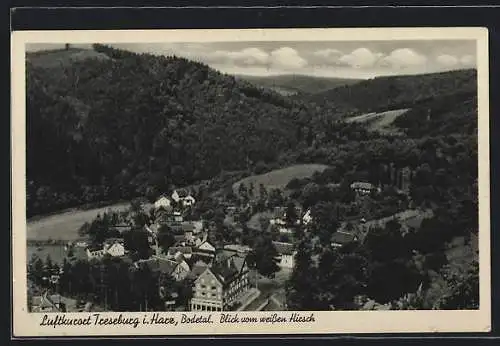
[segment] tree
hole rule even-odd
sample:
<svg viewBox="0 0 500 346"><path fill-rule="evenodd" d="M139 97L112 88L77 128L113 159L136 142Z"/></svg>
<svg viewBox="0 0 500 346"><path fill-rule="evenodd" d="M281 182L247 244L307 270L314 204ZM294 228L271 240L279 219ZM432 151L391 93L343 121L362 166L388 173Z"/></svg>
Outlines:
<svg viewBox="0 0 500 346"><path fill-rule="evenodd" d="M162 225L158 230L158 244L161 249L165 254L167 252L169 248L175 244L175 238L171 229L168 225Z"/></svg>
<svg viewBox="0 0 500 346"><path fill-rule="evenodd" d="M318 306L315 300L315 271L312 265L310 244L309 246L304 240L299 244L295 258L295 264L291 276L286 285L286 294L287 310L295 311L293 310L302 311L315 310ZM324 310L324 307L319 308Z"/></svg>
<svg viewBox="0 0 500 346"><path fill-rule="evenodd" d="M447 279L448 285L451 289L451 293L443 297L439 305L440 309L479 309L479 266L478 261L474 261L469 269L463 274L453 273L447 274Z"/></svg>
<svg viewBox="0 0 500 346"><path fill-rule="evenodd" d="M131 254L132 258L141 259L145 259L149 258L152 252L149 244L148 237L148 233L141 229L135 229L137 230L132 230L125 232L123 236L125 244L125 246Z"/></svg>
<svg viewBox="0 0 500 346"><path fill-rule="evenodd" d="M298 220L299 216L296 209L295 205L293 202L289 202L287 205L286 209L286 213L285 215L286 221L289 226L295 225L297 220Z"/></svg>
<svg viewBox="0 0 500 346"><path fill-rule="evenodd" d="M284 202L284 198L282 194L281 190L277 189L272 189L268 197L268 204L267 202L268 208L272 208L280 206L282 206Z"/></svg>
<svg viewBox="0 0 500 346"><path fill-rule="evenodd" d="M265 184L261 184L263 183L259 184L259 196L260 200L265 201L267 200L268 194L266 189L264 185Z"/></svg>
<svg viewBox="0 0 500 346"><path fill-rule="evenodd" d="M352 310L355 306L354 297L361 294L364 294L367 281L367 274L368 260L365 254L358 248L356 248L351 251L334 251L330 249L326 249L320 256L318 271L318 282L314 283L317 287L316 299L321 306L326 307L331 307L337 310Z"/></svg>
<svg viewBox="0 0 500 346"><path fill-rule="evenodd" d="M261 275L268 277L274 277L274 275L279 269L278 264L278 254L274 246L270 237L260 236L254 244L254 246L250 256L250 262L257 270Z"/></svg>
<svg viewBox="0 0 500 346"><path fill-rule="evenodd" d="M314 206L311 211L312 216L311 229L313 233L320 237L321 243L325 246L329 246L332 235L336 232L339 226L336 215L337 211L336 207L333 203L327 202L320 202Z"/></svg>

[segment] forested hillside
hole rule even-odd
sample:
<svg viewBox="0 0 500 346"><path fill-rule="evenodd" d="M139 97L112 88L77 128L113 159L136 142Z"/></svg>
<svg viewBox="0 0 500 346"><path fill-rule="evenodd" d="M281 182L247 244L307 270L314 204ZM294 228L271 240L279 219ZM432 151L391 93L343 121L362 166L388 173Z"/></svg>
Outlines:
<svg viewBox="0 0 500 346"><path fill-rule="evenodd" d="M28 186L28 210L30 214L53 210L73 204L98 200L125 198L135 195L146 195L161 191L171 184L182 185L213 177L222 171L245 169L256 163L276 161L280 153L296 147L301 138L296 135L300 124L309 124L310 111L303 105L216 71L204 65L176 57L158 57L147 55L138 55L97 45L94 49L100 53L98 58L92 55L86 59L73 59L70 64L61 61L63 52L29 55L27 60L28 130L27 166ZM55 54L59 64L52 64L50 54ZM110 59L102 59L103 53ZM74 52L68 52L70 58Z"/></svg>
<svg viewBox="0 0 500 346"><path fill-rule="evenodd" d="M313 101L325 107L337 109L338 113L348 113L354 115L362 113L383 111L395 109L410 108L439 96L461 94L476 94L477 82L477 73L475 69L419 75L400 76L378 77L351 85L342 86L324 92L309 96L308 100Z"/></svg>

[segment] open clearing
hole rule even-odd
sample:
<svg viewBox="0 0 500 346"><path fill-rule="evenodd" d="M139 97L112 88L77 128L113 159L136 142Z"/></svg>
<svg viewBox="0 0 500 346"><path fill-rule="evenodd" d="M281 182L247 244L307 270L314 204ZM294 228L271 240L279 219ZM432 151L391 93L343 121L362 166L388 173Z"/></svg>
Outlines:
<svg viewBox="0 0 500 346"><path fill-rule="evenodd" d="M27 240L37 240L39 241L52 239L53 240L62 240L67 241L79 239L80 237L78 233L79 228L86 222L89 222L96 218L98 214L102 214L108 210L117 211L123 211L129 208L130 203L121 203L99 208L85 210L76 210L66 211L61 213L39 218L27 222Z"/></svg>
<svg viewBox="0 0 500 346"><path fill-rule="evenodd" d="M350 123L356 122L359 123L365 123L370 131L380 131L384 132L387 131L394 132L395 129L388 129L395 120L397 118L408 111L408 109L398 109L384 112L363 114L358 116L352 117L345 119L345 122Z"/></svg>
<svg viewBox="0 0 500 346"><path fill-rule="evenodd" d="M252 183L254 186L254 194L258 196L260 184L263 184L268 191L272 189L283 189L293 178L300 179L310 177L316 172L322 172L329 166L318 164L303 164L301 165L295 165L284 168L271 171L263 174L250 176L243 179L233 184L233 189L237 195L240 184L244 184L248 188Z"/></svg>
<svg viewBox="0 0 500 346"><path fill-rule="evenodd" d="M27 246L27 261L29 261L34 255L44 261L46 260L47 256L50 256L52 262L62 266L63 261L66 256L66 252L63 245L44 245L40 247L31 245Z"/></svg>

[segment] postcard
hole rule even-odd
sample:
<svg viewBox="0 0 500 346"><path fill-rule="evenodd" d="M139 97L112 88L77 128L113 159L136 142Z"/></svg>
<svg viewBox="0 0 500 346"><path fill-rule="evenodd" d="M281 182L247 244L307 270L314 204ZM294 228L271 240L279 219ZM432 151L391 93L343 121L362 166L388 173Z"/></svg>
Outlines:
<svg viewBox="0 0 500 346"><path fill-rule="evenodd" d="M19 31L12 34L12 232L13 336L141 336L455 332L485 332L491 330L489 153L488 32L485 28L373 28L218 30Z"/></svg>

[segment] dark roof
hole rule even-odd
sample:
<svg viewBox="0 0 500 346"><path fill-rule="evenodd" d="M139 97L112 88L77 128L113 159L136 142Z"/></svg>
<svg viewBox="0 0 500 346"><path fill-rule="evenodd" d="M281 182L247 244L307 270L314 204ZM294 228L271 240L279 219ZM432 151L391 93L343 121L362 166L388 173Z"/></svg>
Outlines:
<svg viewBox="0 0 500 346"><path fill-rule="evenodd" d="M124 244L124 239L122 238L109 238L104 241L105 244L113 244L117 243Z"/></svg>
<svg viewBox="0 0 500 346"><path fill-rule="evenodd" d="M346 244L354 241L356 237L354 234L338 231L339 232L335 232L332 237L332 242L338 244Z"/></svg>
<svg viewBox="0 0 500 346"><path fill-rule="evenodd" d="M206 263L200 261L198 262L197 262L193 265L189 274L188 273L188 277L194 279L196 278L204 272L208 266Z"/></svg>
<svg viewBox="0 0 500 346"><path fill-rule="evenodd" d="M292 255L294 252L294 245L290 243L278 242L273 242L273 244L275 247L277 252L282 255Z"/></svg>
<svg viewBox="0 0 500 346"><path fill-rule="evenodd" d="M175 269L178 264L177 263L177 262L166 259L155 258L151 258L151 259L144 260L136 262L137 266L140 267L147 266L151 271L155 272L159 272L167 274L171 274Z"/></svg>
<svg viewBox="0 0 500 346"><path fill-rule="evenodd" d="M183 198L188 196L189 195L188 191L187 191L184 189L178 189L176 190L178 195L179 195L179 197Z"/></svg>
<svg viewBox="0 0 500 346"><path fill-rule="evenodd" d="M103 247L101 246L102 247L94 245L92 246L90 246L87 248L90 252L103 251Z"/></svg>
<svg viewBox="0 0 500 346"><path fill-rule="evenodd" d="M235 253L231 251L221 251L217 253L214 262L212 266L212 271L223 284L227 284L231 282L242 270L246 262L246 256L242 256Z"/></svg>
<svg viewBox="0 0 500 346"><path fill-rule="evenodd" d="M212 265L211 270L220 281L225 285L229 284L239 273L238 269L232 260L216 262Z"/></svg>
<svg viewBox="0 0 500 346"><path fill-rule="evenodd" d="M172 261L167 259L156 259L158 267L158 271L159 271L162 273L169 274L169 275L173 273L178 264L176 261Z"/></svg>

